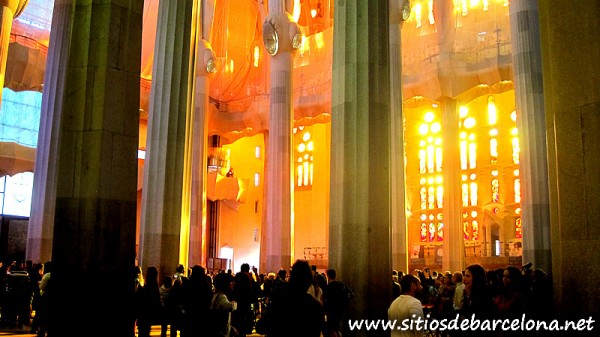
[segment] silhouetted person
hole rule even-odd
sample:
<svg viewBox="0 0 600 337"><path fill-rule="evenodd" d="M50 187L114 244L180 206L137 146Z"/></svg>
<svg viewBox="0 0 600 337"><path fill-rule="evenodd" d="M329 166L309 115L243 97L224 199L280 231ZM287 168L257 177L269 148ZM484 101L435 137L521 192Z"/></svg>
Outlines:
<svg viewBox="0 0 600 337"><path fill-rule="evenodd" d="M306 293L313 280L312 272L308 263L302 260L297 260L292 267L290 278L288 283L280 298L273 302L269 311L269 326L268 337L320 337L324 324L324 316L321 304L311 295Z"/></svg>

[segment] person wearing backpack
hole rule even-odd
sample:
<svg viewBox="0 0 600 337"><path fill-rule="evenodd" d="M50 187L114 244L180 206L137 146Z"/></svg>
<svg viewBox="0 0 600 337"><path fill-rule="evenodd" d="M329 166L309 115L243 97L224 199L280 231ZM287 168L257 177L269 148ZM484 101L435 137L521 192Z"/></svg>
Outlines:
<svg viewBox="0 0 600 337"><path fill-rule="evenodd" d="M333 269L328 269L326 273L328 281L323 293L324 303L324 310L326 317L324 337L341 337L343 315L353 295L351 289L341 282L336 280L336 271Z"/></svg>

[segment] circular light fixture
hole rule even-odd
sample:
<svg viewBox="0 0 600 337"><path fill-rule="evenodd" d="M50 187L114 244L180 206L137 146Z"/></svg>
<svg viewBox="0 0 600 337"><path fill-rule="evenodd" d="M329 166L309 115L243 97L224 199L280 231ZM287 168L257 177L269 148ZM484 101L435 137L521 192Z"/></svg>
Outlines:
<svg viewBox="0 0 600 337"><path fill-rule="evenodd" d="M278 36L275 28L271 22L267 21L263 25L263 42L268 53L272 56L276 55L278 51Z"/></svg>
<svg viewBox="0 0 600 337"><path fill-rule="evenodd" d="M301 47L303 38L301 33L296 33L298 34L295 34L292 41L292 45L294 49L298 49Z"/></svg>
<svg viewBox="0 0 600 337"><path fill-rule="evenodd" d="M401 6L402 14L402 20L405 21L409 19L411 12L410 0L404 0Z"/></svg>
<svg viewBox="0 0 600 337"><path fill-rule="evenodd" d="M212 73L216 72L217 69L215 60L214 58L210 58L206 63L206 70L208 73Z"/></svg>

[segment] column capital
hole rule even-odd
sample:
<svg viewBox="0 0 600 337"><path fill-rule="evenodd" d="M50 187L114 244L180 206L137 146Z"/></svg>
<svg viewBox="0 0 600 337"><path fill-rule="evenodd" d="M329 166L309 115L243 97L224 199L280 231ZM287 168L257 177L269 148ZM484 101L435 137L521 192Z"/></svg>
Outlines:
<svg viewBox="0 0 600 337"><path fill-rule="evenodd" d="M216 56L214 52L210 43L204 39L199 40L198 52L197 53L198 57L196 61L196 69L197 75L201 75L206 76L213 74L217 71L216 64Z"/></svg>
<svg viewBox="0 0 600 337"><path fill-rule="evenodd" d="M267 51L272 57L279 53L290 53L294 54L301 45L302 41L302 34L299 26L288 12L283 13L272 13L268 15L263 24L263 41Z"/></svg>

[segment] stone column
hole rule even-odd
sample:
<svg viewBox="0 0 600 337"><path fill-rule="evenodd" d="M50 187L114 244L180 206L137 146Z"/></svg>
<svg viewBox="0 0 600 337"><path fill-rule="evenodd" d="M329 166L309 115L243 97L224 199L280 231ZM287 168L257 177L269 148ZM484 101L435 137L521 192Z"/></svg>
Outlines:
<svg viewBox="0 0 600 337"><path fill-rule="evenodd" d="M331 187L330 218L329 265L338 271L339 278L354 290L355 296L352 308L349 313L350 318L381 319L387 317L387 310L391 302L391 267L392 171L392 134L389 47L389 11L387 2L371 1L349 1L336 3L335 16L332 93ZM364 336L368 332L364 330L359 332L353 332L352 336ZM370 331L372 335L385 335L385 331Z"/></svg>
<svg viewBox="0 0 600 337"><path fill-rule="evenodd" d="M267 271L276 271L290 266L292 261L293 243L293 189L292 152L293 102L292 92L293 86L293 60L295 52L298 46L294 46L295 33L300 34L299 28L285 9L285 0L270 0L269 5L269 13L263 26L263 37L267 46L269 37L268 30L276 32L278 39L277 49L273 54L274 48L269 52L272 56L270 64L270 104L268 145L266 149L267 163L265 175L268 182L265 186L266 191L267 216L266 234L262 241L265 251Z"/></svg>
<svg viewBox="0 0 600 337"><path fill-rule="evenodd" d="M11 31L13 20L20 15L24 8L27 4L29 0L0 0L0 77L0 105L2 100L2 88L4 88L5 75Z"/></svg>
<svg viewBox="0 0 600 337"><path fill-rule="evenodd" d="M449 270L452 272L465 270L465 253L463 229L461 210L462 205L461 190L461 177L460 158L459 135L459 110L456 100L449 98L445 98L441 100L440 108L442 112L443 152L442 151L443 186L444 190L443 203L444 208L443 215L444 226L443 261L443 270Z"/></svg>
<svg viewBox="0 0 600 337"><path fill-rule="evenodd" d="M600 249L600 227L598 223L600 199L600 176L597 171L600 164L600 93L598 86L600 43L598 36L598 14L600 10L600 3L594 0L569 1L565 0L539 1L539 13L544 93L545 123L535 124L536 131L540 131L545 127L547 140L552 260L553 291L556 307L564 317L578 319L591 317L597 321L600 316L600 292L588 281L600 279L600 274L597 253Z"/></svg>
<svg viewBox="0 0 600 337"><path fill-rule="evenodd" d="M482 256L486 256L488 257L492 256L492 254L494 247L495 243L493 242L492 241L492 224L487 224L489 225L482 225L485 229L485 244L483 247L482 252Z"/></svg>
<svg viewBox="0 0 600 337"><path fill-rule="evenodd" d="M189 246L188 265L200 264L206 266L206 257L205 253L207 233L207 199L206 192L207 164L208 123L209 109L209 75L216 71L215 57L209 42L214 5L214 1L200 1L195 12L197 22L193 25L198 29L196 34L195 75L193 106L193 115L191 140L189 144L191 152L191 187L190 210L189 237L187 244Z"/></svg>
<svg viewBox="0 0 600 337"><path fill-rule="evenodd" d="M392 268L409 273L408 265L407 228L405 198L406 198L404 136L404 126L402 106L402 83L401 79L402 67L401 28L402 26L400 0L392 0L390 4L390 21L389 30L390 48L389 52L390 58L390 101L391 123L391 173L392 227Z"/></svg>
<svg viewBox="0 0 600 337"><path fill-rule="evenodd" d="M139 82L143 1L105 1L100 4L67 0L57 0L55 4L53 25L46 79L58 79L56 83L50 82L43 114L52 124L50 129L44 126L45 137L57 137L45 151L57 146L56 156L46 159L48 166L54 166L55 181L47 181L45 195L55 192L55 207L52 259L53 264L49 305L49 334L59 336L81 331L90 336L133 336L133 299L132 274L135 258L136 207L137 189L137 157L139 118ZM65 315L61 308L76 308Z"/></svg>
<svg viewBox="0 0 600 337"><path fill-rule="evenodd" d="M538 13L538 1L524 0L515 0L510 2L511 44L514 75L517 121L521 146L520 163L522 223L523 233L523 265L531 261L534 267L550 272L551 268L550 215L546 142L545 125L544 91L542 77L541 46Z"/></svg>
<svg viewBox="0 0 600 337"><path fill-rule="evenodd" d="M161 275L172 274L177 264L187 262L187 254L180 256L180 240L182 221L190 221L182 218L184 166L184 155L186 148L186 130L188 123L188 85L190 61L190 31L192 12L192 0L182 1L160 1L155 45L152 86L150 100L146 157L142 198L142 210L140 231L139 260L143 268L154 266L158 267Z"/></svg>
<svg viewBox="0 0 600 337"><path fill-rule="evenodd" d="M55 160L58 155L58 133L64 102L64 96L66 85L66 70L69 58L63 56L68 54L70 43L69 37L73 26L70 9L74 5L67 3L56 6L53 13L51 34L46 67L42 100L34 176L34 183L32 195L32 205L28 227L28 235L26 251L26 259L41 263L51 260L52 256L52 246L56 200L57 170L58 165Z"/></svg>

